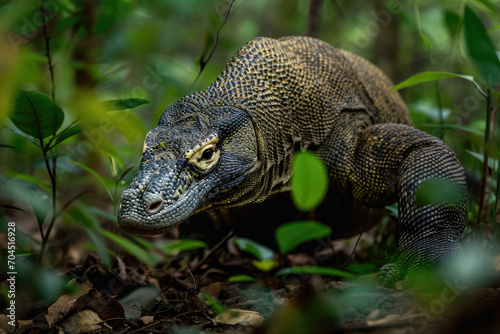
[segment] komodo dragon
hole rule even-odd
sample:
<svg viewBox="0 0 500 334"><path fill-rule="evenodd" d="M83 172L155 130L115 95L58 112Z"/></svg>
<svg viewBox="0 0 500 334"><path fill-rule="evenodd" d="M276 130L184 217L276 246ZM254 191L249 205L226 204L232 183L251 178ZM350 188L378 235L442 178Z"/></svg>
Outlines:
<svg viewBox="0 0 500 334"><path fill-rule="evenodd" d="M398 231L396 239L399 252L394 263L383 266L379 275L382 285L390 286L399 280L409 280L417 268L437 262L447 255L460 249L459 239L465 226L468 209L468 199L464 170L451 149L435 137L413 128L409 113L399 94L391 91L393 84L378 68L362 58L344 50L336 49L322 41L306 37L287 37L276 39L259 37L252 40L238 51L227 65L225 70L206 90L184 97L164 112L157 126L146 135L141 167L121 198L118 220L123 230L143 234L157 234L173 228L197 212L262 202L277 193L288 191L294 152L305 149L315 152L327 167L330 179L329 191L369 206L383 206L399 201ZM416 191L422 182L431 179L450 180L458 189L460 201L420 205L416 203Z"/></svg>

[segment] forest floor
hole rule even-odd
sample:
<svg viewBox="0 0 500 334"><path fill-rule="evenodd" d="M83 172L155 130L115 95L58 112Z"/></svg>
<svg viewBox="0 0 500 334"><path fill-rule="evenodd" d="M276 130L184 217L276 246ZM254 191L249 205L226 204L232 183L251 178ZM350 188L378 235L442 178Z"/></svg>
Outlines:
<svg viewBox="0 0 500 334"><path fill-rule="evenodd" d="M52 302L29 313L27 320L21 320L15 333L241 333L473 333L496 333L500 327L500 290L497 277L486 284L472 288L451 278L441 279L441 284L428 283L433 289L415 287L404 291L376 287L376 274L366 275L348 281L326 276L296 275L279 276L257 270L252 264L251 258L241 254L237 256L222 249L204 263L196 251L182 253L152 270L130 256L114 258L112 270L104 270L96 258L89 255L82 264L69 269L65 275L73 288ZM256 279L249 282L229 282L234 273L244 273ZM8 333L11 327L0 325L0 333ZM294 254L296 263L300 257L307 258L308 254ZM8 320L3 314L0 323Z"/></svg>

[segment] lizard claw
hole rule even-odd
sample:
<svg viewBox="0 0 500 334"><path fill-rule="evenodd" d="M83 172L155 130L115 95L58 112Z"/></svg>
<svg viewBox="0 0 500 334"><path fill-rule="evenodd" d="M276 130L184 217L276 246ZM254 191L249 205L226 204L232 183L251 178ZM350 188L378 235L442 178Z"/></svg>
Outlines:
<svg viewBox="0 0 500 334"><path fill-rule="evenodd" d="M401 266L396 263L390 263L381 267L378 275L377 276L377 284L385 288L396 288L396 290L405 290L410 287L411 283L411 279L410 275L407 275L405 270L401 270Z"/></svg>
<svg viewBox="0 0 500 334"><path fill-rule="evenodd" d="M399 269L398 265L395 263L390 263L381 267L378 275L377 276L377 284L384 287L389 288L393 288L396 282L400 280L402 277L401 271Z"/></svg>

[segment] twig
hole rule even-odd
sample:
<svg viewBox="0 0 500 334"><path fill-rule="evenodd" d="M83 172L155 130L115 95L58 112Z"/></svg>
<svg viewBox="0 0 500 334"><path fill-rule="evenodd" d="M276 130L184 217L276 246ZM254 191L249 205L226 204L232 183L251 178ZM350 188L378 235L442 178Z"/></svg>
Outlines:
<svg viewBox="0 0 500 334"><path fill-rule="evenodd" d="M40 9L42 21L43 34L45 41L45 45L46 51L45 56L47 57L51 82L51 96L54 101L55 99L55 88L54 77L53 66L50 53L50 38L47 33L46 28L46 24L43 5L43 0L40 0Z"/></svg>
<svg viewBox="0 0 500 334"><path fill-rule="evenodd" d="M320 17L321 9L323 4L323 0L310 0L309 13L306 29L305 35L307 36L316 37L318 33L320 22Z"/></svg>
<svg viewBox="0 0 500 334"><path fill-rule="evenodd" d="M356 242L352 252L351 253L348 259L344 262L340 268L341 269L343 269L349 262L353 256L360 240L364 231L359 235L359 236Z"/></svg>
<svg viewBox="0 0 500 334"><path fill-rule="evenodd" d="M235 234L233 230L231 230L220 242L207 253L204 257L192 270L194 272L204 264L215 252L216 251Z"/></svg>
<svg viewBox="0 0 500 334"><path fill-rule="evenodd" d="M203 59L203 55L202 54L202 59L200 59L200 70L196 78L191 86L192 87L195 85L200 76L201 76L202 72L210 60L213 55L218 44L219 39L219 35L222 29L225 25L227 21L231 11L233 5L235 1L236 0L232 0L228 8L228 10L222 23L219 27L216 33L216 36L214 44L209 54L206 59L206 60Z"/></svg>
<svg viewBox="0 0 500 334"><path fill-rule="evenodd" d="M187 269L193 280L194 288L194 297L196 297L197 288L196 281L190 269L188 267Z"/></svg>

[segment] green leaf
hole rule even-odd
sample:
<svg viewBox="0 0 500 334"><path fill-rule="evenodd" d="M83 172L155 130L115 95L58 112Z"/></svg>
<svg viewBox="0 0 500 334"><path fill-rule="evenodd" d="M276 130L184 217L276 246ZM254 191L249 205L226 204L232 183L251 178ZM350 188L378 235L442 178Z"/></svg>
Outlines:
<svg viewBox="0 0 500 334"><path fill-rule="evenodd" d="M63 141L79 133L83 130L80 125L75 125L65 130L58 135L55 142L51 147L51 148L54 147Z"/></svg>
<svg viewBox="0 0 500 334"><path fill-rule="evenodd" d="M455 38L456 35L460 25L460 17L453 12L447 11L446 10L445 17L445 22L448 30L452 38Z"/></svg>
<svg viewBox="0 0 500 334"><path fill-rule="evenodd" d="M74 221L79 222L88 235L97 252L99 255L101 261L107 268L111 268L111 260L105 242L105 240L101 232L102 231L96 218L92 215L88 214L87 208L81 208L77 207L72 210L71 217Z"/></svg>
<svg viewBox="0 0 500 334"><path fill-rule="evenodd" d="M140 106L146 104L150 104L150 102L144 99L136 98L128 98L130 99L125 99L113 100L103 101L102 104L106 110L111 111L130 109L132 109Z"/></svg>
<svg viewBox="0 0 500 334"><path fill-rule="evenodd" d="M304 267L293 267L285 268L277 272L276 275L295 274L304 274L319 275L336 276L348 278L354 278L358 276L349 272L333 268L325 267L302 266Z"/></svg>
<svg viewBox="0 0 500 334"><path fill-rule="evenodd" d="M7 127L5 127L9 130L27 139L37 146L40 147L40 142L31 136L28 135L23 132L16 129L11 128Z"/></svg>
<svg viewBox="0 0 500 334"><path fill-rule="evenodd" d="M89 237L92 242L92 244L99 255L100 259L104 265L108 268L111 268L111 260L103 238L102 235L91 229L85 229L85 230Z"/></svg>
<svg viewBox="0 0 500 334"><path fill-rule="evenodd" d="M160 246L160 249L166 254L178 254L178 253L187 251L200 248L206 248L208 247L206 243L202 241L193 239L184 239L177 241Z"/></svg>
<svg viewBox="0 0 500 334"><path fill-rule="evenodd" d="M228 278L228 281L231 282L249 282L254 281L256 280L252 277L248 275L244 274L239 274L241 275L235 275Z"/></svg>
<svg viewBox="0 0 500 334"><path fill-rule="evenodd" d="M484 163L484 154L479 153L468 150L465 151L475 158L482 164ZM492 170L496 170L495 164L495 160L494 158L490 156L488 159L488 167L492 169Z"/></svg>
<svg viewBox="0 0 500 334"><path fill-rule="evenodd" d="M475 0L476 4L482 6L485 10L490 12L491 14L495 14L499 12L497 8L488 0Z"/></svg>
<svg viewBox="0 0 500 334"><path fill-rule="evenodd" d="M495 48L483 25L480 20L472 10L466 5L464 15L464 19L466 43L469 54L482 76L490 87L496 87L500 86L500 62L495 50Z"/></svg>
<svg viewBox="0 0 500 334"><path fill-rule="evenodd" d="M86 210L96 215L114 222L117 222L117 218L116 215L112 214L95 207L87 207Z"/></svg>
<svg viewBox="0 0 500 334"><path fill-rule="evenodd" d="M471 82L484 94L484 93L476 81L475 81L473 76L456 74L455 73L441 72L422 72L416 74L394 86L390 91L395 91L404 88L431 81L435 81L440 79L454 77L463 79Z"/></svg>
<svg viewBox="0 0 500 334"><path fill-rule="evenodd" d="M294 222L287 223L278 227L275 232L275 236L279 249L282 254L286 254L302 243L312 240L328 236L331 234L332 230L330 227L315 221L296 221Z"/></svg>
<svg viewBox="0 0 500 334"><path fill-rule="evenodd" d="M322 202L328 190L328 175L326 167L320 159L312 152L304 151L306 152L297 152L294 157L293 166L293 172L290 183L291 189L291 196L294 203L298 210L305 212L312 210Z"/></svg>
<svg viewBox="0 0 500 334"><path fill-rule="evenodd" d="M431 52L433 48L432 44L430 40L425 34L421 33L419 34L422 41L423 41L427 48L429 52Z"/></svg>
<svg viewBox="0 0 500 334"><path fill-rule="evenodd" d="M6 171L4 176L12 177L25 181L29 182L38 186L44 190L49 194L51 194L52 190L49 183L35 176L28 174L24 173L20 173L13 171Z"/></svg>
<svg viewBox="0 0 500 334"><path fill-rule="evenodd" d="M90 173L95 176L98 180L103 186L107 193L110 199L112 200L113 198L110 191L108 190L106 182L98 173L89 167L83 164L73 160L67 159L59 159L62 161L67 161L72 163L82 168Z"/></svg>
<svg viewBox="0 0 500 334"><path fill-rule="evenodd" d="M135 235L127 233L126 232L126 236L134 241L146 250L148 251L152 251L155 249L155 245L150 241L145 239L142 237Z"/></svg>
<svg viewBox="0 0 500 334"><path fill-rule="evenodd" d="M62 124L64 119L64 113L60 107L48 96L40 93L21 90L18 95L15 102L14 110L10 117L12 121L20 130L29 135L40 140L40 141L47 137L55 134Z"/></svg>
<svg viewBox="0 0 500 334"><path fill-rule="evenodd" d="M419 125L422 127L426 127L439 128L447 130L452 130L454 131L459 130L475 136L484 136L484 131L468 125L452 124L427 124L426 123Z"/></svg>
<svg viewBox="0 0 500 334"><path fill-rule="evenodd" d="M263 272L267 272L278 266L278 262L276 260L272 259L273 260L256 260L252 261L252 264L258 269Z"/></svg>
<svg viewBox="0 0 500 334"><path fill-rule="evenodd" d="M110 159L113 165L114 163L115 165L114 169L115 168L116 170L116 164L118 164L122 170L124 169L124 165L121 159L116 155L110 153L106 153Z"/></svg>
<svg viewBox="0 0 500 334"><path fill-rule="evenodd" d="M121 247L125 250L130 254L134 256L146 264L150 267L154 267L161 260L153 253L151 253L138 246L138 245L128 239L116 234L106 230L103 230L102 233L106 237Z"/></svg>
<svg viewBox="0 0 500 334"><path fill-rule="evenodd" d="M418 206L422 206L432 204L452 204L459 203L463 197L462 188L458 185L448 180L444 179L428 179L421 184L418 188L416 194L416 198L415 200Z"/></svg>
<svg viewBox="0 0 500 334"><path fill-rule="evenodd" d="M205 292L204 295L205 298L216 313L219 314L227 310L226 309L219 301L218 301Z"/></svg>
<svg viewBox="0 0 500 334"><path fill-rule="evenodd" d="M487 31L488 35L489 34L494 31L500 28L500 25L498 25L488 30Z"/></svg>
<svg viewBox="0 0 500 334"><path fill-rule="evenodd" d="M394 203L394 204L386 206L385 207L386 210L388 210L389 214L390 215L396 218L398 218L399 214L398 205L398 203Z"/></svg>
<svg viewBox="0 0 500 334"><path fill-rule="evenodd" d="M245 251L253 255L260 260L269 260L273 259L275 254L272 250L267 247L260 244L252 240L245 238L236 238L234 241L240 250Z"/></svg>

